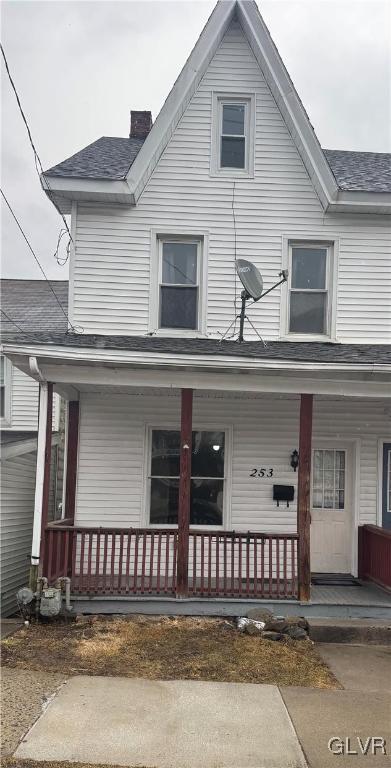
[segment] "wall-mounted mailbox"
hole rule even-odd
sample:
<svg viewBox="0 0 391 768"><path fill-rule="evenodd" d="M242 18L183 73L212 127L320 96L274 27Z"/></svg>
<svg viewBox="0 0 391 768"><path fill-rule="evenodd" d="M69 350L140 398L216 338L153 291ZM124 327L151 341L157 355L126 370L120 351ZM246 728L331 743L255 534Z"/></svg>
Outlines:
<svg viewBox="0 0 391 768"><path fill-rule="evenodd" d="M287 507L289 507L289 502L292 502L294 499L294 486L288 485L273 485L273 500L277 502L277 506L279 506L280 502L286 502Z"/></svg>

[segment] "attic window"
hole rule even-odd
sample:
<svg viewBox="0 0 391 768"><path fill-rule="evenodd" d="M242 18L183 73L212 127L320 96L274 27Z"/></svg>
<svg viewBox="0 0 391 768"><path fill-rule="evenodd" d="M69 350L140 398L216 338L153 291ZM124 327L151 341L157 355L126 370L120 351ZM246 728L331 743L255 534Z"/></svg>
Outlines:
<svg viewBox="0 0 391 768"><path fill-rule="evenodd" d="M253 171L254 142L253 131L253 106L254 96L241 97L236 95L231 97L227 95L215 95L214 103L212 152L211 161L211 175L246 176L252 175Z"/></svg>

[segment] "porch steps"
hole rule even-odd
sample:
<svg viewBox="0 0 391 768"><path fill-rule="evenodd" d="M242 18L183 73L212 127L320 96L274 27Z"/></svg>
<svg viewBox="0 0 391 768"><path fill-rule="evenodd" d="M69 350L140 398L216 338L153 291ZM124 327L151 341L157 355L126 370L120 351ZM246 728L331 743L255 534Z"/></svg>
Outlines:
<svg viewBox="0 0 391 768"><path fill-rule="evenodd" d="M308 619L310 629L309 634L311 639L316 642L361 645L391 645L391 620L383 619L367 619L363 618L357 619L317 618L315 617Z"/></svg>

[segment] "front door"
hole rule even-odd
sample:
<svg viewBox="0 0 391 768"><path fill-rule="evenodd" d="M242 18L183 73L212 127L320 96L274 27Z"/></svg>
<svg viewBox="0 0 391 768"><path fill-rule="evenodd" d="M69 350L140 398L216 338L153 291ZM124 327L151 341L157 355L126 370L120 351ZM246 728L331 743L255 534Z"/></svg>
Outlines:
<svg viewBox="0 0 391 768"><path fill-rule="evenodd" d="M346 447L316 447L313 452L311 508L311 571L322 573L351 573L352 548L351 479L351 451Z"/></svg>
<svg viewBox="0 0 391 768"><path fill-rule="evenodd" d="M383 443L383 450L382 475L382 527L391 530L391 443Z"/></svg>

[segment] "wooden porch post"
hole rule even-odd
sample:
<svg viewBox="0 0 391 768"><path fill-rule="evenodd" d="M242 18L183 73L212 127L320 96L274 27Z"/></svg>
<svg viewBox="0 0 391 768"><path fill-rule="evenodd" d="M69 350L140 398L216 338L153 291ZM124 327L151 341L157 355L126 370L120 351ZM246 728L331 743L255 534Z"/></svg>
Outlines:
<svg viewBox="0 0 391 768"><path fill-rule="evenodd" d="M65 504L64 517L74 523L76 490L78 449L79 423L79 401L69 401L68 406L67 433L66 475L65 484Z"/></svg>
<svg viewBox="0 0 391 768"><path fill-rule="evenodd" d="M311 471L312 441L312 429L313 395L309 394L301 394L300 411L299 454L298 479L297 529L299 537L298 542L298 569L299 587L298 592L299 600L307 602L310 598L311 570L310 563L310 493Z"/></svg>
<svg viewBox="0 0 391 768"><path fill-rule="evenodd" d="M39 396L38 433L37 444L37 458L33 528L30 575L30 587L35 591L37 578L39 574L39 568L43 566L45 529L47 525L50 485L51 452L52 440L52 421L53 387L52 383L40 383Z"/></svg>
<svg viewBox="0 0 391 768"><path fill-rule="evenodd" d="M188 568L189 546L190 505L191 483L192 428L193 389L181 389L181 424L180 447L180 470L179 493L178 520L177 576L176 593L178 597L186 597L188 594Z"/></svg>

